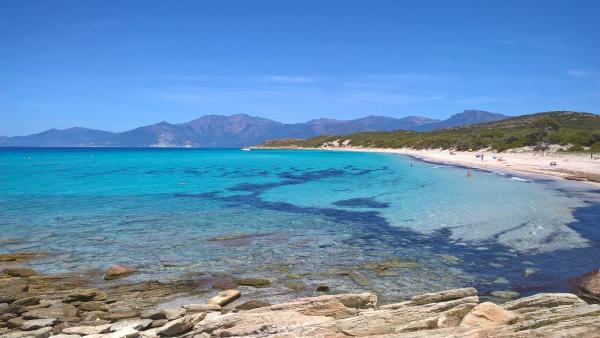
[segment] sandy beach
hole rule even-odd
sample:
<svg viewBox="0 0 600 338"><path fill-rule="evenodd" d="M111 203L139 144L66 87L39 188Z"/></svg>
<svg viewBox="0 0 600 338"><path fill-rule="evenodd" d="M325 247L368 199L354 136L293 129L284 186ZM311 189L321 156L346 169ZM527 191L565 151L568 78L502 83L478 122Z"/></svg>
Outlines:
<svg viewBox="0 0 600 338"><path fill-rule="evenodd" d="M410 156L423 160L444 164L464 166L471 168L508 172L532 174L585 182L600 187L600 159L591 158L589 153L576 154L572 153L546 152L523 151L519 152L504 152L500 153L486 150L470 151L454 151L438 149L419 150L407 148L395 149L354 147L348 146L326 147L318 148L319 150L373 152L398 154ZM476 156L483 153L483 159ZM549 165L554 161L557 165Z"/></svg>

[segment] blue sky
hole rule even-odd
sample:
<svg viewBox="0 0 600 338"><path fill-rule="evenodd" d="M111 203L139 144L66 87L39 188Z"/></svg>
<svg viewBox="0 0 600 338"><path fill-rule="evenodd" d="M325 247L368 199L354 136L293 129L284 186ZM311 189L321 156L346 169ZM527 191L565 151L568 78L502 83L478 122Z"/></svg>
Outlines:
<svg viewBox="0 0 600 338"><path fill-rule="evenodd" d="M48 129L78 126L117 131L162 121L184 122L203 115L247 113L286 122L298 122L320 117L350 119L372 114L400 117L414 114L442 119L465 109L479 109L513 115L563 109L600 113L600 1L220 1L57 1L1 0L0 5L0 135L23 135Z"/></svg>

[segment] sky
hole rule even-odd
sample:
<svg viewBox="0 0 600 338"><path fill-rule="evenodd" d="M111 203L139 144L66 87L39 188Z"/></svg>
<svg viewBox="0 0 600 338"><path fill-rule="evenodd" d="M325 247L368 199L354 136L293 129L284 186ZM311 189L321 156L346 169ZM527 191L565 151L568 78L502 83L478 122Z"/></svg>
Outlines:
<svg viewBox="0 0 600 338"><path fill-rule="evenodd" d="M351 119L371 115L402 116L416 115L442 119L466 109L477 109L512 115L554 110L600 112L600 1L455 1L332 1L289 0L267 1L133 1L62 1L0 0L0 136L26 135L52 128L60 129L79 126L116 132L162 121L174 123L185 122L206 114L247 114L287 122L300 122L321 117Z"/></svg>

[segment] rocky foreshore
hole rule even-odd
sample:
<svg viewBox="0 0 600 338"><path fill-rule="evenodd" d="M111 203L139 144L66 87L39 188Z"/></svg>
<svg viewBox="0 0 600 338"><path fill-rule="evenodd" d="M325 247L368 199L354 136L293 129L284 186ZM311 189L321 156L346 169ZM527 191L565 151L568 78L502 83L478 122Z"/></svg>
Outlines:
<svg viewBox="0 0 600 338"><path fill-rule="evenodd" d="M222 337L336 337L359 336L396 337L575 337L600 337L600 304L590 304L571 293L547 293L526 297L500 304L480 300L475 288L464 288L418 295L402 302L380 305L375 293L345 294L326 294L273 305L261 300L245 298L238 289L223 287L223 291L208 291L212 298L203 303L176 303L170 307L156 307L157 301L167 301L177 294L190 294L199 287L192 282L176 282L170 283L148 282L99 288L91 287L77 275L39 275L27 268L7 268L0 276L0 337L12 338L23 337ZM598 271L581 277L578 290L598 296ZM133 272L125 267L109 271L107 281L120 273L124 275Z"/></svg>

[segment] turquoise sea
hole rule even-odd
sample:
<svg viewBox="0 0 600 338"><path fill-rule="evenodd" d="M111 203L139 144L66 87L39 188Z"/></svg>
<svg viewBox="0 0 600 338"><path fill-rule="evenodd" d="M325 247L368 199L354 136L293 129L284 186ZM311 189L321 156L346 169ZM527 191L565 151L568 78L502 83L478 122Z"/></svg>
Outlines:
<svg viewBox="0 0 600 338"><path fill-rule="evenodd" d="M125 281L174 279L224 273L236 276L270 278L273 282L272 293L281 292L289 280L307 284L306 295L314 291L312 285L327 283L334 292L376 290L383 299L394 299L425 291L473 285L483 293L495 290L514 290L524 294L545 291L568 290L568 279L596 268L600 259L600 190L587 184L479 171L468 179L465 168L446 166L390 154L312 151L256 150L246 152L234 149L43 149L0 149L0 252L39 251L50 253L49 257L29 263L40 272L55 272L103 270L119 262L141 269ZM377 262L393 262L387 269L377 268Z"/></svg>

